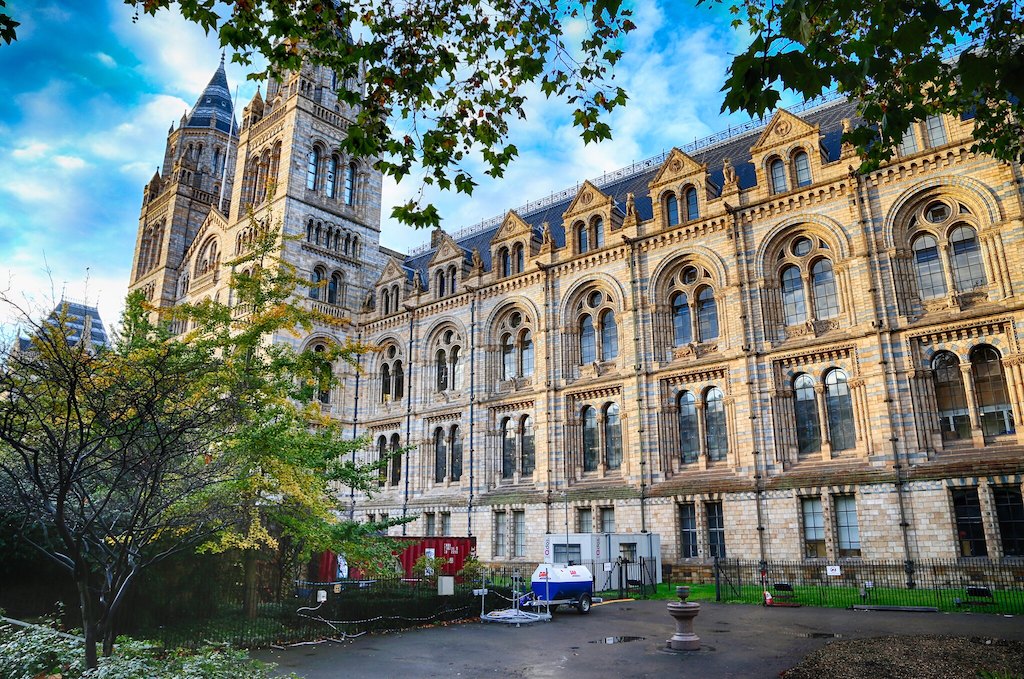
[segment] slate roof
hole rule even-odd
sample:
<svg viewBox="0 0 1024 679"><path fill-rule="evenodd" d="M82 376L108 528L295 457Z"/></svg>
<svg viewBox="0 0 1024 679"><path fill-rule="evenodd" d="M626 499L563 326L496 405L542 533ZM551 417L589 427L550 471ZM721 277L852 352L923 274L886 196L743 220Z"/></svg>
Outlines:
<svg viewBox="0 0 1024 679"><path fill-rule="evenodd" d="M233 107L225 71L224 56L222 55L219 67L196 102L184 126L192 128L209 128L211 124L211 118L216 120L216 128L220 131L231 134L232 124L236 133L238 129L237 121L233 123Z"/></svg>
<svg viewBox="0 0 1024 679"><path fill-rule="evenodd" d="M750 156L750 149L768 124L766 119L765 125L687 152L696 162L708 164L710 180L720 187L723 183L723 166L725 158L729 158L736 172L740 189L748 189L756 185L756 172ZM841 150L842 120L849 117L855 126L860 120L856 113L856 102L846 99L840 99L796 115L811 125L819 125L823 136L822 141L829 160L839 159ZM662 167L663 162L639 164L635 172L597 187L604 193L610 195L624 214L626 193L634 193L636 210L641 222L653 218L653 207L648 185ZM535 210L525 210L518 215L533 228L535 234L540 238L544 222L548 221L554 242L557 247L564 247L566 239L562 216L576 196L576 189L568 189L562 192L566 198ZM475 248L479 250L486 271L491 269L490 241L500 228L500 224L456 239L457 244L464 248L468 255ZM410 280L417 271L428 288L430 283L427 267L437 248L431 248L406 258L403 264L410 272Z"/></svg>
<svg viewBox="0 0 1024 679"><path fill-rule="evenodd" d="M51 325L55 325L60 315L66 311L65 325L69 332L68 337L69 344L74 345L81 340L86 324L86 318L90 327L89 337L94 347L104 347L109 346L109 340L97 307L89 306L75 301L61 300L44 322ZM18 348L23 351L31 348L31 339L23 337L18 337Z"/></svg>

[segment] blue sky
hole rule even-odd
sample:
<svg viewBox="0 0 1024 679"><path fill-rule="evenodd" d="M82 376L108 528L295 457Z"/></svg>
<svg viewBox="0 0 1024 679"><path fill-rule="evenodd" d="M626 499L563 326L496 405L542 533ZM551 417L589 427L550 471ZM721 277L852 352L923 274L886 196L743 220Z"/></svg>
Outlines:
<svg viewBox="0 0 1024 679"><path fill-rule="evenodd" d="M120 0L61 2L14 0L8 6L22 24L17 43L0 46L0 262L0 289L42 309L62 294L98 304L107 324L116 321L128 284L143 186L161 161L167 130L194 102L217 66L220 50L216 39L172 13L138 17ZM695 8L688 2L640 2L635 7L637 29L625 41L626 56L615 73L629 93L630 103L611 118L613 141L585 146L571 125L571 108L533 92L525 120L512 125L512 139L522 154L500 181L475 173L480 185L472 197L428 191L424 197L438 205L446 230L457 230L567 187L717 131L744 118L721 116L721 85L732 54L740 50L742 38L729 28L729 17L721 6ZM384 187L382 244L402 251L430 239L427 232L411 230L386 218L392 206L418 194L422 185L414 178ZM257 87L236 64L227 65L230 86L240 85L239 106L247 102ZM569 34L581 28L569 23Z"/></svg>

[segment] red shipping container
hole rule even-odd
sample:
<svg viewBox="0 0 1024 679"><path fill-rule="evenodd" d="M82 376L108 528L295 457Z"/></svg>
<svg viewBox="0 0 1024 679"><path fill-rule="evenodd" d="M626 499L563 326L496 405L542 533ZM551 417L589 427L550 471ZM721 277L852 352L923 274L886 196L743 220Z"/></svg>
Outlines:
<svg viewBox="0 0 1024 679"><path fill-rule="evenodd" d="M444 558L447 563L442 569L440 575L456 575L462 568L467 557L475 554L476 537L442 537L396 536L388 538L401 544L401 550L394 553L405 577L413 577L413 567L418 559L432 549L434 558ZM343 578L339 572L337 554L326 550L313 560L313 564L319 582L333 582ZM357 568L351 567L347 579L364 579L364 574Z"/></svg>

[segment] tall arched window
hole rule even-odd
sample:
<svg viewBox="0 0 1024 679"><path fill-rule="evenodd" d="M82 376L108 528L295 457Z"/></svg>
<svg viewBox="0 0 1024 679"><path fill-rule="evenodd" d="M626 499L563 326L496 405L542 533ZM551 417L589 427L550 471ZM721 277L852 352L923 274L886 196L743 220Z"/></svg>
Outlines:
<svg viewBox="0 0 1024 679"><path fill-rule="evenodd" d="M518 274L523 272L524 268L524 246L520 243L518 243L513 246L513 254L512 258L513 262L513 272Z"/></svg>
<svg viewBox="0 0 1024 679"><path fill-rule="evenodd" d="M380 376L381 380L381 402L386 403L391 400L392 377L390 365L384 363L381 368L381 372Z"/></svg>
<svg viewBox="0 0 1024 679"><path fill-rule="evenodd" d="M344 178L344 201L346 205L354 205L354 198L356 174L356 166L354 162L346 166Z"/></svg>
<svg viewBox="0 0 1024 679"><path fill-rule="evenodd" d="M523 476L529 476L533 474L535 470L536 459L535 450L535 439L532 418L528 415L523 415L520 422L521 472Z"/></svg>
<svg viewBox="0 0 1024 679"><path fill-rule="evenodd" d="M944 351L936 353L932 360L932 374L941 433L943 440L969 439L971 435L971 425L962 373L958 358L952 352Z"/></svg>
<svg viewBox="0 0 1024 679"><path fill-rule="evenodd" d="M769 171L772 193L783 193L787 191L787 187L785 174L786 174L784 163L781 159L776 158L769 163Z"/></svg>
<svg viewBox="0 0 1024 679"><path fill-rule="evenodd" d="M619 406L615 403L609 403L604 409L604 430L605 460L606 468L610 470L616 470L621 467L622 459L622 438L619 413Z"/></svg>
<svg viewBox="0 0 1024 679"><path fill-rule="evenodd" d="M329 404L330 400L330 390L331 380L333 376L332 369L329 363L325 363L319 367L319 387L317 396L320 403L325 404ZM313 345L313 352L322 360L327 348L321 344Z"/></svg>
<svg viewBox="0 0 1024 679"><path fill-rule="evenodd" d="M312 283L309 289L309 298L316 300L320 298L321 289L323 285L325 277L325 270L320 267L315 267L313 273Z"/></svg>
<svg viewBox="0 0 1024 679"><path fill-rule="evenodd" d="M952 230L949 237L952 253L952 268L954 280L958 290L963 291L970 291L984 286L988 283L981 259L981 253L976 233L974 229L968 226L958 226Z"/></svg>
<svg viewBox="0 0 1024 679"><path fill-rule="evenodd" d="M335 198L336 186L336 179L339 161L338 156L332 154L328 163L327 173L325 179L325 192L329 198Z"/></svg>
<svg viewBox="0 0 1024 679"><path fill-rule="evenodd" d="M706 286L701 288L697 295L697 314L699 338L702 342L709 341L715 339L719 336L719 328L717 314L717 306L713 291L710 287Z"/></svg>
<svg viewBox="0 0 1024 679"><path fill-rule="evenodd" d="M502 367L502 375L501 379L506 380L512 379L516 376L515 355L515 349L511 333L506 333L502 336L501 343Z"/></svg>
<svg viewBox="0 0 1024 679"><path fill-rule="evenodd" d="M447 454L445 433L443 428L437 427L434 432L434 446L435 468L434 481L440 483L444 482L447 472Z"/></svg>
<svg viewBox="0 0 1024 679"><path fill-rule="evenodd" d="M320 153L318 148L314 146L307 156L307 180L306 185L308 190L316 190L318 179L318 172L320 160Z"/></svg>
<svg viewBox="0 0 1024 679"><path fill-rule="evenodd" d="M691 325L690 310L685 292L677 292L671 298L673 321L673 330L674 346L679 347L692 342L692 330Z"/></svg>
<svg viewBox="0 0 1024 679"><path fill-rule="evenodd" d="M793 155L793 159L795 175L795 186L802 187L810 185L812 181L809 159L807 153L803 151L799 151Z"/></svg>
<svg viewBox="0 0 1024 679"><path fill-rule="evenodd" d="M704 411L707 448L709 460L714 461L724 460L728 452L728 442L723 392L717 387L710 387L705 394L705 406Z"/></svg>
<svg viewBox="0 0 1024 679"><path fill-rule="evenodd" d="M793 386L795 401L794 405L796 424L798 448L800 454L819 452L821 447L821 431L818 416L818 411L813 379L808 374L801 374L794 379Z"/></svg>
<svg viewBox="0 0 1024 679"><path fill-rule="evenodd" d="M396 486L400 483L401 477L402 462L401 443L400 435L396 433L391 436L390 445L393 456L390 461L391 469L391 484Z"/></svg>
<svg viewBox="0 0 1024 679"><path fill-rule="evenodd" d="M520 374L524 377L532 376L534 369L534 346L531 332L528 328L524 328L520 334L519 340L520 360Z"/></svg>
<svg viewBox="0 0 1024 679"><path fill-rule="evenodd" d="M585 364L590 363L596 360L596 335L592 317L587 313L580 318L580 348L581 362Z"/></svg>
<svg viewBox="0 0 1024 679"><path fill-rule="evenodd" d="M592 247L596 249L604 246L604 233L603 220L599 217L597 217L591 221Z"/></svg>
<svg viewBox="0 0 1024 679"><path fill-rule="evenodd" d="M943 296L947 291L946 281L939 252L938 243L934 236L926 233L915 238L912 244L915 272L921 297L926 299Z"/></svg>
<svg viewBox="0 0 1024 679"><path fill-rule="evenodd" d="M381 310L384 315L391 313L391 299L389 290L385 289L381 293Z"/></svg>
<svg viewBox="0 0 1024 679"><path fill-rule="evenodd" d="M340 298L341 286L341 277L339 273L335 272L331 276L328 286L328 303L333 304L340 304L341 302Z"/></svg>
<svg viewBox="0 0 1024 679"><path fill-rule="evenodd" d="M436 391L441 392L446 391L449 385L448 374L448 366L447 355L444 349L438 349L435 355L436 379Z"/></svg>
<svg viewBox="0 0 1024 679"><path fill-rule="evenodd" d="M698 458L700 449L699 432L695 399L694 395L688 391L681 391L678 396L677 403L679 411L680 453L682 463L686 464L695 462Z"/></svg>
<svg viewBox="0 0 1024 679"><path fill-rule="evenodd" d="M783 302L784 319L787 326L803 323L806 318L806 308L804 294L804 287L799 268L793 264L782 269L781 282L781 290Z"/></svg>
<svg viewBox="0 0 1024 679"><path fill-rule="evenodd" d="M600 318L601 338L601 357L602 361L608 361L614 359L618 354L618 341L617 326L614 314L611 310L607 310L602 313Z"/></svg>
<svg viewBox="0 0 1024 679"><path fill-rule="evenodd" d="M691 186L685 190L684 197L686 208L686 217L687 221L692 221L698 219L700 216L699 211L697 190Z"/></svg>
<svg viewBox="0 0 1024 679"><path fill-rule="evenodd" d="M503 247L499 251L499 259L501 270L501 274L504 278L510 276L512 272L511 263L511 258L508 249Z"/></svg>
<svg viewBox="0 0 1024 679"><path fill-rule="evenodd" d="M392 374L393 386L392 393L394 400L401 400L404 396L404 373L401 359L394 362Z"/></svg>
<svg viewBox="0 0 1024 679"><path fill-rule="evenodd" d="M454 265L449 267L448 271L449 289L450 294L456 294L457 269Z"/></svg>
<svg viewBox="0 0 1024 679"><path fill-rule="evenodd" d="M513 477L515 470L515 465L516 433L511 418L505 417L501 423L502 457L502 478L508 479Z"/></svg>
<svg viewBox="0 0 1024 679"><path fill-rule="evenodd" d="M581 413L581 418L583 425L583 468L585 472L597 471L599 458L597 411L591 406L585 406Z"/></svg>
<svg viewBox="0 0 1024 679"><path fill-rule="evenodd" d="M446 278L444 270L437 270L435 277L435 282L436 296L440 298L446 294Z"/></svg>
<svg viewBox="0 0 1024 679"><path fill-rule="evenodd" d="M821 258L812 267L811 273L812 281L812 292L815 308L815 314L818 319L828 319L839 315L838 295L831 261L825 258Z"/></svg>
<svg viewBox="0 0 1024 679"><path fill-rule="evenodd" d="M449 357L451 368L451 389L458 390L462 388L464 363L461 359L461 350L459 346L453 346L449 353Z"/></svg>
<svg viewBox="0 0 1024 679"><path fill-rule="evenodd" d="M679 214L678 199L674 193L670 193L665 196L664 202L667 224L669 226L679 225Z"/></svg>
<svg viewBox="0 0 1024 679"><path fill-rule="evenodd" d="M458 425L452 425L450 429L451 469L450 477L452 481L458 481L461 479L462 469L463 445L460 428Z"/></svg>
<svg viewBox="0 0 1024 679"><path fill-rule="evenodd" d="M855 448L856 434L853 416L852 400L845 371L838 369L832 369L825 375L825 396L831 446L834 452Z"/></svg>
<svg viewBox="0 0 1024 679"><path fill-rule="evenodd" d="M586 225L581 222L576 225L575 229L579 253L584 253L588 251L588 235Z"/></svg>
<svg viewBox="0 0 1024 679"><path fill-rule="evenodd" d="M387 444L387 437L383 435L379 437L377 444L377 461L380 466L378 470L378 487L383 487L387 480L387 464L383 462L388 455Z"/></svg>
<svg viewBox="0 0 1024 679"><path fill-rule="evenodd" d="M1009 400L1007 387L999 353L992 346L982 345L972 350L970 357L980 420L982 431L985 436L996 436L1015 432L1012 410Z"/></svg>

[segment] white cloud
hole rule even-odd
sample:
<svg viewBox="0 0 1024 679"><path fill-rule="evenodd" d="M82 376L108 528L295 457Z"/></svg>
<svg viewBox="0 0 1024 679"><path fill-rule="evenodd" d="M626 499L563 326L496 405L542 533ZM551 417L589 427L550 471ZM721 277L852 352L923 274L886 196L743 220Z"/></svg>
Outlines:
<svg viewBox="0 0 1024 679"><path fill-rule="evenodd" d="M11 152L11 157L21 160L36 160L44 156L49 151L50 146L43 142L34 141L29 143L25 146L19 147Z"/></svg>
<svg viewBox="0 0 1024 679"><path fill-rule="evenodd" d="M53 158L54 163L63 170L78 170L86 167L87 163L81 158L75 156L65 155L58 155Z"/></svg>
<svg viewBox="0 0 1024 679"><path fill-rule="evenodd" d="M47 205L58 199L60 192L54 183L41 178L30 175L21 175L7 178L0 186L0 192L7 192L19 200L26 203Z"/></svg>
<svg viewBox="0 0 1024 679"><path fill-rule="evenodd" d="M107 54L103 52L97 52L95 56L100 63L109 68L116 68L117 64L114 58Z"/></svg>

